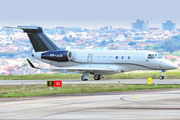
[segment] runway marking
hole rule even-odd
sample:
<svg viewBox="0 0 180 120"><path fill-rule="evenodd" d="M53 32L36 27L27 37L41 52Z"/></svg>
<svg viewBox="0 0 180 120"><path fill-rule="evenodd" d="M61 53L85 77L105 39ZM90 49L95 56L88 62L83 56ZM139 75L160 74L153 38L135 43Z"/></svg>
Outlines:
<svg viewBox="0 0 180 120"><path fill-rule="evenodd" d="M175 103L177 102L164 101L154 100L144 99L137 97L141 95L136 95L134 98L141 100L146 101L158 102L171 103ZM179 104L179 103L178 102L178 104Z"/></svg>
<svg viewBox="0 0 180 120"><path fill-rule="evenodd" d="M141 95L136 95L135 98L140 100L147 101L157 101L155 100L151 100L139 98L137 97Z"/></svg>

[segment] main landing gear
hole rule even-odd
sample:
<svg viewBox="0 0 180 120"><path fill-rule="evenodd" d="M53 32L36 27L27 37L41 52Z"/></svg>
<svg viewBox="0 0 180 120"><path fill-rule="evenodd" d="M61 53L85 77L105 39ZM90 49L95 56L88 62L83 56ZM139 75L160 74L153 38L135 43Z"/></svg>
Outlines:
<svg viewBox="0 0 180 120"><path fill-rule="evenodd" d="M82 81L86 81L90 78L90 74L86 72L86 73L83 74L81 78ZM99 80L104 77L101 75L94 75L94 80Z"/></svg>
<svg viewBox="0 0 180 120"><path fill-rule="evenodd" d="M87 78L83 75L82 74L81 80L83 81L87 81L89 79L85 79Z"/></svg>
<svg viewBox="0 0 180 120"><path fill-rule="evenodd" d="M159 77L160 80L163 80L164 79L163 72L165 72L165 70L160 70L161 74Z"/></svg>
<svg viewBox="0 0 180 120"><path fill-rule="evenodd" d="M95 75L94 78L94 80L100 80L101 76L102 75Z"/></svg>

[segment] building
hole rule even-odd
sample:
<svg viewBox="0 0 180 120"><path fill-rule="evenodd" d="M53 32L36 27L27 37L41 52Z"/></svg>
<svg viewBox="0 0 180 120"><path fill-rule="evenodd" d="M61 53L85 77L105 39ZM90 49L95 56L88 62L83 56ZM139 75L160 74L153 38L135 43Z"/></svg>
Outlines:
<svg viewBox="0 0 180 120"><path fill-rule="evenodd" d="M166 23L162 23L162 30L166 30L171 31L176 29L176 27L175 23L173 23L169 20L167 20Z"/></svg>
<svg viewBox="0 0 180 120"><path fill-rule="evenodd" d="M149 21L146 22L146 23L142 20L137 19L136 22L137 23L132 23L132 30L148 30L149 25Z"/></svg>

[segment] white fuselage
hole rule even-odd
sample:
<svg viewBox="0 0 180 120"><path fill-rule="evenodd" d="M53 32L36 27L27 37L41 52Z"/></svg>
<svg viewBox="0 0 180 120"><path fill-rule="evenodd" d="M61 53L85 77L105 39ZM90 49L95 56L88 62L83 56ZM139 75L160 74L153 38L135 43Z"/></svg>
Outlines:
<svg viewBox="0 0 180 120"><path fill-rule="evenodd" d="M113 68L114 70L113 72L109 72L105 73L106 72L101 73L100 71L97 73L95 74L111 74L120 72L124 72L136 70L163 70L176 69L177 67L175 64L170 61L163 58L159 58L149 59L148 56L150 54L157 55L158 53L150 51L134 51L116 50L71 50L72 55L72 59L71 61L63 62L57 62L49 60L41 59L41 54L45 52L38 52L34 53L34 58L49 64L60 67L78 67L80 66L86 68L103 68L101 69L108 68Z"/></svg>

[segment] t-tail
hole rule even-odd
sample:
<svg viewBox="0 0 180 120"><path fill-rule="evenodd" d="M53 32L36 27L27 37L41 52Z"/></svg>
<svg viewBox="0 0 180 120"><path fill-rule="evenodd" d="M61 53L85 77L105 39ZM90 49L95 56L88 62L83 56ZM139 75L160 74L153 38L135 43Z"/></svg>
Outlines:
<svg viewBox="0 0 180 120"><path fill-rule="evenodd" d="M26 33L27 33L28 36L35 51L36 52L50 51L55 50L60 50L60 48L51 40L44 34L42 29L41 27L31 26L19 26L17 27L4 27L7 28L14 28L21 29Z"/></svg>
<svg viewBox="0 0 180 120"><path fill-rule="evenodd" d="M36 54L32 54L33 57L39 60L47 60L59 62L66 62L72 60L72 53L69 51L62 48L60 48L51 40L44 34L42 29L41 27L31 26L19 26L17 27L6 27L4 28L9 28L22 29L28 36L35 51L35 52L39 52L35 55ZM27 62L31 63L29 61ZM32 65L30 64L31 66L32 68Z"/></svg>

